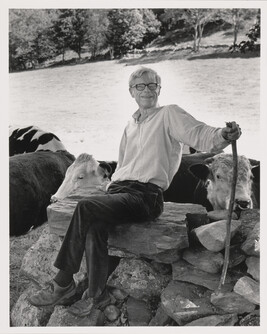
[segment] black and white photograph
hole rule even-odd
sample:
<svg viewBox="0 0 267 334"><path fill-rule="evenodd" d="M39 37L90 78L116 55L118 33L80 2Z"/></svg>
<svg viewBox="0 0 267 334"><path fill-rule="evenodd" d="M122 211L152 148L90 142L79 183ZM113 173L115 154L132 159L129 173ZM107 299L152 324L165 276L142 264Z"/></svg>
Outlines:
<svg viewBox="0 0 267 334"><path fill-rule="evenodd" d="M3 44L7 44L2 79L4 105L1 118L1 151L6 168L5 185L1 196L1 207L4 229L2 237L5 248L2 252L4 272L3 287L6 299L0 333L68 333L114 333L138 330L154 333L177 333L179 325L184 331L215 330L215 326L235 330L247 326L254 332L261 332L266 324L261 307L264 302L262 281L267 280L260 254L260 241L265 215L261 215L260 208L264 203L263 182L265 178L263 171L266 149L263 144L266 130L265 91L267 54L264 37L266 22L266 1L168 1L43 1L9 1L1 8Z"/></svg>

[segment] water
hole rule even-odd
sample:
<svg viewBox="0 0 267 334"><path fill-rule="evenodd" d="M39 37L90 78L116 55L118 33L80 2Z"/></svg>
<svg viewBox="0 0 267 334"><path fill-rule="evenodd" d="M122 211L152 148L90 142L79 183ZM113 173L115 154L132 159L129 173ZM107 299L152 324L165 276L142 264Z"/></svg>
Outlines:
<svg viewBox="0 0 267 334"><path fill-rule="evenodd" d="M124 128L128 120L137 108L128 91L128 76L139 66L126 66L115 61L107 61L88 64L9 74L9 124L20 127L34 124L47 131L54 132L61 140L69 151L76 156L83 152L93 154L96 159L111 160L117 160L119 143ZM242 128L242 136L238 142L238 154L244 154L250 158L260 159L260 58L236 59L216 59L188 61L184 60L168 60L147 65L156 70L162 76L162 88L159 100L160 104L177 104L189 112L196 118L214 126L224 127L225 122L235 120ZM231 152L230 147L224 151Z"/></svg>

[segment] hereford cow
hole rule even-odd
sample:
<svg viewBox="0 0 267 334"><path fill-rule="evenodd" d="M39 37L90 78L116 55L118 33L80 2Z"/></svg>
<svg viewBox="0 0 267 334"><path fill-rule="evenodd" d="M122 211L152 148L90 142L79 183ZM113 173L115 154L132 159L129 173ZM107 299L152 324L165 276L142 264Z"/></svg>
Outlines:
<svg viewBox="0 0 267 334"><path fill-rule="evenodd" d="M175 175L168 189L164 193L164 202L191 203L200 204L206 207L208 211L219 208L217 205L213 206L216 203L209 201L210 196L208 196L207 191L206 183L203 177L200 181L199 177L202 176L197 172L198 168L209 168L206 165L206 161L215 155L211 153L196 153L192 154L183 155L180 167L178 171ZM69 178L66 178L56 194L52 198L53 201L67 197L72 192L77 188L81 189L87 187L85 180L88 180L86 163L80 163L78 160L77 163L73 165L67 173ZM259 167L251 169L249 163L247 166L246 173L240 168L239 172L245 174L244 181L249 193L250 193L252 170L256 175ZM102 181L113 173L116 167L116 162L108 162L111 168L111 172L108 171ZM230 191L230 186L224 178L224 186ZM227 207L227 202L225 202L220 208L225 210ZM240 193L238 190L235 198L238 198ZM195 165L190 172L189 167L193 165ZM78 178L78 174L82 176L82 181ZM253 161L253 164L259 164L259 162ZM232 170L228 170L228 174L229 176ZM222 153L221 157L228 156ZM254 180L258 182L258 177ZM239 204L244 206L244 202ZM100 164L104 164L103 160ZM98 181L101 182L101 177ZM210 187L207 189L210 191Z"/></svg>
<svg viewBox="0 0 267 334"><path fill-rule="evenodd" d="M10 202L10 235L20 235L27 232L31 228L39 225L47 220L46 208L49 204L51 195L56 192L63 180L67 169L76 158L66 151L55 152L45 151L36 152L16 155L9 158Z"/></svg>
<svg viewBox="0 0 267 334"><path fill-rule="evenodd" d="M229 209L231 190L233 179L233 157L229 154L219 154L205 160L205 163L190 165L190 171L200 180L196 188L194 196L195 196L194 202L202 204L201 201L201 195L203 198L203 192L206 192L205 198L206 197L214 210ZM238 170L235 197L234 210L238 210L249 209L255 207L259 207L259 186L256 189L256 185L259 185L259 168L259 164L252 166L253 161L250 162L245 156L238 156Z"/></svg>
<svg viewBox="0 0 267 334"><path fill-rule="evenodd" d="M114 172L114 165L112 171L112 166L107 163L103 161L99 163L89 154L84 153L79 155L73 163L67 170L64 181L61 185L57 191L51 198L51 202L55 202L64 198L70 195L75 194L76 190L82 191L85 194L90 194L99 192L99 187L105 183L109 179L110 175Z"/></svg>
<svg viewBox="0 0 267 334"><path fill-rule="evenodd" d="M47 150L55 152L58 151L65 151L66 149L62 143L57 136L50 132L46 132L35 126L29 126L27 127L14 129L10 128L9 133L9 156L13 156L17 154L33 152L43 150Z"/></svg>

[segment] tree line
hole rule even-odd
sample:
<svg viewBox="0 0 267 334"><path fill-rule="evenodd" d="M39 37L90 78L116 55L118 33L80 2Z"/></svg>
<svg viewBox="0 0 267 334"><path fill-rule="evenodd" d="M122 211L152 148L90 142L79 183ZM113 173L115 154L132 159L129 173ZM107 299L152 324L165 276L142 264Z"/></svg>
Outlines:
<svg viewBox="0 0 267 334"><path fill-rule="evenodd" d="M84 49L89 51L92 59L96 59L101 54L105 54L110 59L119 58L134 49L142 49L149 43L159 36L174 30L180 29L193 40L192 48L196 53L199 49L204 29L208 24L230 24L233 28L233 46L236 46L237 35L245 20L255 19L255 24L259 25L260 15L260 9L207 9L203 8L195 9L183 9L174 8L170 9L9 9L9 65L10 71L26 68L28 62L32 67L56 56L61 55L64 63L66 50L74 50L80 59Z"/></svg>

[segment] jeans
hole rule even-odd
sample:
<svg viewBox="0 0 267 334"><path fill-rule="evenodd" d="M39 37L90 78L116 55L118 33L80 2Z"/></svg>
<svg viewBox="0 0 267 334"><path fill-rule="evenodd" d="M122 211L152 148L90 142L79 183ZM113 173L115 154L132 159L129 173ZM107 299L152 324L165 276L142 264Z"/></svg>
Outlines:
<svg viewBox="0 0 267 334"><path fill-rule="evenodd" d="M136 181L118 181L111 184L107 192L102 195L93 195L88 199L79 201L72 216L70 224L55 262L55 267L73 274L79 271L80 265L85 251L88 279L88 293L89 297L95 297L104 290L108 277L108 232L112 230L116 225L131 222L143 222L149 220L153 220L159 216L163 210L163 193L161 188L151 183L143 183Z"/></svg>

